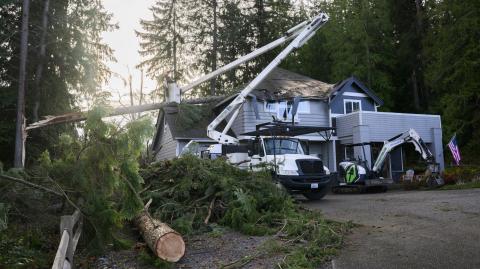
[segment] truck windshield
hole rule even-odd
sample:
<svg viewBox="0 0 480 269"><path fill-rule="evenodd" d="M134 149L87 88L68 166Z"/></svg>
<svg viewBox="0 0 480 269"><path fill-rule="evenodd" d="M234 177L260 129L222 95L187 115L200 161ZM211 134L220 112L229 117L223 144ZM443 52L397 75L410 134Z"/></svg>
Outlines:
<svg viewBox="0 0 480 269"><path fill-rule="evenodd" d="M269 138L271 139L264 139L266 153L267 155L271 155L275 154L277 155L288 154L303 154L303 151L301 146L298 140L294 139L273 139Z"/></svg>

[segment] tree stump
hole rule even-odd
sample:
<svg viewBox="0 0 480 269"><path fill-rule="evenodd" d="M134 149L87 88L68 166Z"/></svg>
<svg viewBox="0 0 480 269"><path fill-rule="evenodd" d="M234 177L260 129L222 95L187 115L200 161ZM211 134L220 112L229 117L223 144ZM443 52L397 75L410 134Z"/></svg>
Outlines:
<svg viewBox="0 0 480 269"><path fill-rule="evenodd" d="M156 219L153 219L145 209L135 220L136 226L138 227L146 243L157 257L170 262L176 262L185 255L185 244L181 235L175 231L166 224Z"/></svg>

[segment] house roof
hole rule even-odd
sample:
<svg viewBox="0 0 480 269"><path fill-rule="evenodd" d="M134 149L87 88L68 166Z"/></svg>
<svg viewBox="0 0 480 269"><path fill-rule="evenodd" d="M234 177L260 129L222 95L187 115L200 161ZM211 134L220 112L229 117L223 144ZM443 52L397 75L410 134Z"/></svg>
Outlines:
<svg viewBox="0 0 480 269"><path fill-rule="evenodd" d="M177 139L180 138L187 138L208 139L206 132L206 128L213 116L211 106L207 105L184 105L172 104L163 108L165 120L169 127L173 137Z"/></svg>
<svg viewBox="0 0 480 269"><path fill-rule="evenodd" d="M336 93L336 94L331 100L332 103L348 89L350 85L354 84L361 90L371 98L373 99L376 104L380 105L380 106L384 104L384 101L368 88L358 79L356 77L352 76L334 85L333 90L332 88L331 94Z"/></svg>
<svg viewBox="0 0 480 269"><path fill-rule="evenodd" d="M261 99L266 100L285 99L292 98L296 96L301 96L305 98L327 99L334 85L330 84L296 73L277 67L256 87L252 93Z"/></svg>
<svg viewBox="0 0 480 269"><path fill-rule="evenodd" d="M153 143L154 150L160 141L163 134L163 127L166 122L174 139L194 139L211 140L207 135L206 127L215 117L213 110L213 106L215 102L212 103L200 104L196 105L190 104L183 104L171 103L160 109L157 122L157 129ZM221 129L226 125L223 121L218 128ZM229 129L229 135L236 135Z"/></svg>
<svg viewBox="0 0 480 269"><path fill-rule="evenodd" d="M278 100L291 99L297 96L300 96L305 99L316 99L325 100L332 96L332 103L338 95L339 96L348 89L348 86L354 84L362 91L375 101L379 105L383 105L383 100L363 84L360 80L353 76L335 84L331 84L310 78L306 76L277 67L248 95L254 96L262 100ZM235 94L228 97L216 105L217 107L229 102L239 94ZM238 87L238 91L242 90L247 84ZM333 93L337 93L334 97Z"/></svg>
<svg viewBox="0 0 480 269"><path fill-rule="evenodd" d="M291 99L297 96L301 96L306 99L319 99L323 100L328 99L333 89L334 84L327 83L296 73L287 70L276 66L270 73L249 95L254 96L262 100L280 100ZM228 97L224 100L216 105L217 107L230 101L239 94L237 93ZM238 93L245 88L248 84L244 84L236 89Z"/></svg>

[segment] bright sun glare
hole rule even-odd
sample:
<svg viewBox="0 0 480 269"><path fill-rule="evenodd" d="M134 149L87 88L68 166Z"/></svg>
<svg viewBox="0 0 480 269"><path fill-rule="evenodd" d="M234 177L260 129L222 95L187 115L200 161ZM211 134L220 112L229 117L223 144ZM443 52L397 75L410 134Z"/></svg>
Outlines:
<svg viewBox="0 0 480 269"><path fill-rule="evenodd" d="M119 28L112 32L107 32L103 34L103 39L114 51L114 55L118 62L109 62L108 65L114 73L107 84L102 87L112 94L112 101L116 106L121 105L129 105L129 88L125 83L130 73L132 76L132 87L135 93L138 94L140 85L141 72L134 67L141 62L141 57L138 52L139 48L139 40L135 34L135 30L141 30L140 19L150 19L152 16L149 7L155 2L152 0L137 0L133 1L123 0L103 0L104 7L109 12L113 14L113 22L118 24ZM145 76L143 91L145 93L149 93L154 90L156 86L153 80ZM119 100L122 103L118 104Z"/></svg>

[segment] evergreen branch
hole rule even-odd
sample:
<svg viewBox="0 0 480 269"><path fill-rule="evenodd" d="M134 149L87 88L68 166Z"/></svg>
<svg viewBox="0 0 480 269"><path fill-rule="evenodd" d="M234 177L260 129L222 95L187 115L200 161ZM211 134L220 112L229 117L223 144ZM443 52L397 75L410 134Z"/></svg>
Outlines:
<svg viewBox="0 0 480 269"><path fill-rule="evenodd" d="M63 197L64 196L63 194L56 191L43 186L32 183L19 178L17 178L5 175L0 175L0 178L2 178L6 180L14 181L14 182L23 184L27 186L53 194Z"/></svg>

